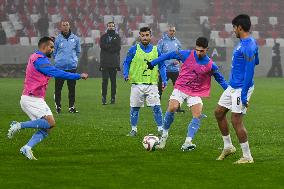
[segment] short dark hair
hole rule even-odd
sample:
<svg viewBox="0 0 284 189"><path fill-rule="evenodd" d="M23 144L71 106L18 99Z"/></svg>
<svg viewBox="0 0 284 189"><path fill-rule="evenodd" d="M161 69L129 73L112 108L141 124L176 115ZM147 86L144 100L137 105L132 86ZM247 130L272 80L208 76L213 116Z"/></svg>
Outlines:
<svg viewBox="0 0 284 189"><path fill-rule="evenodd" d="M241 14L237 16L232 20L232 25L235 26L241 26L242 28L245 32L249 32L251 25L251 21L249 16L245 14Z"/></svg>
<svg viewBox="0 0 284 189"><path fill-rule="evenodd" d="M115 27L115 23L112 21L111 21L107 23L107 27L109 24L114 24Z"/></svg>
<svg viewBox="0 0 284 189"><path fill-rule="evenodd" d="M46 37L42 37L39 41L38 43L38 47L39 47L46 43L50 41L52 41L54 40L50 37L44 36Z"/></svg>
<svg viewBox="0 0 284 189"><path fill-rule="evenodd" d="M151 28L149 27L141 27L140 30L140 32L145 32L149 31L151 35Z"/></svg>
<svg viewBox="0 0 284 189"><path fill-rule="evenodd" d="M199 37L196 41L196 46L203 47L203 48L207 48L208 46L208 39L205 37Z"/></svg>

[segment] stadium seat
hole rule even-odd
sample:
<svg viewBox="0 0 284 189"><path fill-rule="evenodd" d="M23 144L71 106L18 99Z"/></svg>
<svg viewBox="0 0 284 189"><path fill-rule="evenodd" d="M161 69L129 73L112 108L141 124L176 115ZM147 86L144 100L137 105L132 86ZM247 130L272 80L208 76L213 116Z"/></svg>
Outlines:
<svg viewBox="0 0 284 189"><path fill-rule="evenodd" d="M29 46L30 45L29 38L27 37L20 37L20 45L25 46Z"/></svg>
<svg viewBox="0 0 284 189"><path fill-rule="evenodd" d="M258 24L258 17L256 16L251 16L250 19L251 19L251 23L253 26L257 24Z"/></svg>
<svg viewBox="0 0 284 189"><path fill-rule="evenodd" d="M256 39L259 39L259 32L257 31L252 31L251 35Z"/></svg>
<svg viewBox="0 0 284 189"><path fill-rule="evenodd" d="M234 46L234 42L233 42L232 38L225 38L225 47L233 47Z"/></svg>
<svg viewBox="0 0 284 189"><path fill-rule="evenodd" d="M61 21L61 16L57 14L53 14L52 16L51 14L51 22L53 23L57 23Z"/></svg>
<svg viewBox="0 0 284 189"><path fill-rule="evenodd" d="M277 24L278 24L278 22L277 17L269 17L269 23L273 26Z"/></svg>
<svg viewBox="0 0 284 189"><path fill-rule="evenodd" d="M210 34L210 39L214 39L219 38L219 31L216 31L212 30Z"/></svg>
<svg viewBox="0 0 284 189"><path fill-rule="evenodd" d="M37 14L31 14L30 17L31 23L35 24L38 20L39 19L39 15Z"/></svg>
<svg viewBox="0 0 284 189"><path fill-rule="evenodd" d="M100 30L92 30L91 33L91 37L95 39L95 38L100 37Z"/></svg>
<svg viewBox="0 0 284 189"><path fill-rule="evenodd" d="M114 17L111 15L104 15L104 22L105 26L108 22L110 22L114 21Z"/></svg>
<svg viewBox="0 0 284 189"><path fill-rule="evenodd" d="M269 47L273 47L275 43L273 38L267 38L265 39L266 41L266 46Z"/></svg>
<svg viewBox="0 0 284 189"><path fill-rule="evenodd" d="M91 37L86 37L84 41L84 43L89 44L93 44L94 42L93 38Z"/></svg>
<svg viewBox="0 0 284 189"><path fill-rule="evenodd" d="M203 23L206 19L208 23L209 22L208 17L209 16L200 16L200 24L204 24Z"/></svg>
<svg viewBox="0 0 284 189"><path fill-rule="evenodd" d="M39 37L31 37L31 45L33 46L37 46L38 45Z"/></svg>
<svg viewBox="0 0 284 189"><path fill-rule="evenodd" d="M159 23L159 28L160 32L164 32L167 31L168 25L168 23Z"/></svg>
<svg viewBox="0 0 284 189"><path fill-rule="evenodd" d="M225 31L229 32L229 33L233 32L233 25L230 23L226 23L225 26Z"/></svg>
<svg viewBox="0 0 284 189"><path fill-rule="evenodd" d="M140 28L145 27L150 25L146 23L145 23L138 23L138 28Z"/></svg>
<svg viewBox="0 0 284 189"><path fill-rule="evenodd" d="M217 47L224 47L225 46L224 39L222 38L215 38L215 43Z"/></svg>
<svg viewBox="0 0 284 189"><path fill-rule="evenodd" d="M276 38L275 42L280 44L280 47L284 47L284 39L282 38Z"/></svg>

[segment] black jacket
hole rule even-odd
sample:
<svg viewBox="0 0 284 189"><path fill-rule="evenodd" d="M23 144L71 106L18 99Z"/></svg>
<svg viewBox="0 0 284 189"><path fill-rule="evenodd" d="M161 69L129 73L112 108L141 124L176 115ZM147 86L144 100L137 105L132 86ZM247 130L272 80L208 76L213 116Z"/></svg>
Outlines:
<svg viewBox="0 0 284 189"><path fill-rule="evenodd" d="M106 33L100 37L100 46L101 50L100 55L100 68L101 70L109 68L116 68L119 72L120 68L120 57L121 43L121 39L118 34L115 33L112 37L108 34Z"/></svg>

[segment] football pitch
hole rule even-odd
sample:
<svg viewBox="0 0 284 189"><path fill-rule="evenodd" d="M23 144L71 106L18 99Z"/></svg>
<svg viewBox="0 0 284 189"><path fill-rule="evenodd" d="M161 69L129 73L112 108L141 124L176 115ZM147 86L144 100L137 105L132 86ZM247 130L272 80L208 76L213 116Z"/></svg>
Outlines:
<svg viewBox="0 0 284 189"><path fill-rule="evenodd" d="M175 120L171 128L167 144L165 149L152 152L147 152L143 147L141 142L144 136L150 133L157 134L151 109L142 107L138 125L138 136L133 139L125 135L130 131L129 120L129 103L130 85L118 79L117 101L115 105L101 106L101 79L92 79L77 82L76 104L80 114L72 114L68 113L67 87L65 83L62 95L62 115L55 114L53 97L54 85L54 80L50 81L46 99L55 116L57 126L44 141L34 148L34 154L38 161L29 161L19 153L19 149L28 141L35 131L30 129L22 130L10 141L6 136L11 120L27 121L28 117L22 112L19 103L23 85L23 79L0 79L0 170L0 188L41 188L133 188L231 188L284 188L284 79L276 79L256 78L255 83L255 89L245 121L245 125L248 131L251 150L255 164L237 165L231 164L242 156L241 150L232 127L231 132L233 143L237 148L237 152L223 161L215 161L216 157L220 154L223 144L214 115L214 109L222 92L221 88L214 80L210 99L204 99L204 113L209 117L202 121L201 127L194 140L197 147L193 152L182 152L180 148L184 141L188 123L191 119L191 115L187 110L185 114L175 114ZM162 99L163 114L167 106L167 101L172 90L171 82ZM187 108L184 104L183 109Z"/></svg>

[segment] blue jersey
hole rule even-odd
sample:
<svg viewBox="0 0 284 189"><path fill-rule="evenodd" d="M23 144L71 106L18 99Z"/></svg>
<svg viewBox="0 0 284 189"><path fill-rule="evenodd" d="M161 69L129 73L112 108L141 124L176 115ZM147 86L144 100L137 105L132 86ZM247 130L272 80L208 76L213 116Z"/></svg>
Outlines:
<svg viewBox="0 0 284 189"><path fill-rule="evenodd" d="M178 50L180 51L175 51L165 54L162 55L156 59L151 62L151 63L153 66L163 64L165 60L174 59L176 59L184 63L185 61L189 56L191 52L191 50ZM225 89L229 86L228 85L222 74L220 73L217 65L213 62L212 67L212 73L213 75L215 80L220 84L223 89ZM201 59L199 59L195 51L194 50L194 55L195 59L198 64L203 65L207 64L210 60L210 59L207 55L205 56Z"/></svg>
<svg viewBox="0 0 284 189"><path fill-rule="evenodd" d="M55 49L53 55L54 57L55 67L64 70L72 70L77 68L78 59L81 51L80 39L75 34L71 33L69 37L67 39L61 34L58 35L55 41L54 46Z"/></svg>
<svg viewBox="0 0 284 189"><path fill-rule="evenodd" d="M230 77L229 85L233 88L235 89L240 88L242 89L241 96L242 103L245 104L247 103L247 93L250 87L254 85L253 77L254 75L254 71L255 65L259 65L258 51L258 47L256 42L254 38L250 37L244 39L240 39L239 43L236 47L233 52L232 63Z"/></svg>
<svg viewBox="0 0 284 189"><path fill-rule="evenodd" d="M181 50L181 44L179 40L175 37L170 38L167 33L164 33L163 38L158 42L157 46L161 53L164 54L174 51ZM167 72L179 72L180 68L179 64L175 64L176 59L169 59L171 60L167 60L163 63L165 63Z"/></svg>

